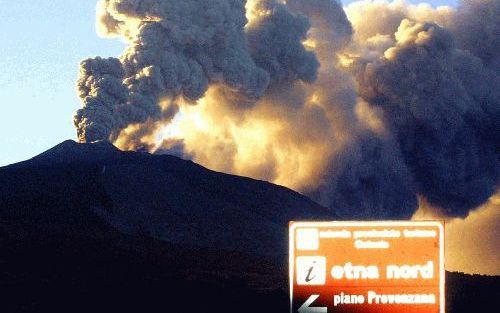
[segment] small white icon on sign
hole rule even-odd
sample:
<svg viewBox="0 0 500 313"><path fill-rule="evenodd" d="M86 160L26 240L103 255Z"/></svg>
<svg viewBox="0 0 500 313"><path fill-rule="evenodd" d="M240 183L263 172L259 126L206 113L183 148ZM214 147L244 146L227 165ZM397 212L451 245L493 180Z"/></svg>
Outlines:
<svg viewBox="0 0 500 313"><path fill-rule="evenodd" d="M315 300L319 299L319 295L311 295L308 299L298 310L299 313L327 313L328 311L327 307L311 307L311 306Z"/></svg>
<svg viewBox="0 0 500 313"><path fill-rule="evenodd" d="M296 258L297 285L325 285L326 281L326 258L317 256L304 256Z"/></svg>
<svg viewBox="0 0 500 313"><path fill-rule="evenodd" d="M297 231L296 246L297 250L318 250L319 248L319 230L316 228L298 228Z"/></svg>

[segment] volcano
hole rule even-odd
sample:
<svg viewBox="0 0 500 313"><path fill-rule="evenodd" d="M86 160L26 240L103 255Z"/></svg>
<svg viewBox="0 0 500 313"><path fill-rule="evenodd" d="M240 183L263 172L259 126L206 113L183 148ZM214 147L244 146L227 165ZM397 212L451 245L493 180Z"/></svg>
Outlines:
<svg viewBox="0 0 500 313"><path fill-rule="evenodd" d="M287 251L287 227L290 220L333 220L338 218L334 212L289 189L262 181L215 172L174 156L120 151L108 142L86 144L67 141L27 161L0 168L0 308L2 312L288 312ZM453 286L447 290L452 300L447 306L460 313L483 299L493 299L499 280L494 277L476 277L448 273Z"/></svg>
<svg viewBox="0 0 500 313"><path fill-rule="evenodd" d="M257 309L253 305L268 303L286 310L288 304L286 289L287 229L289 220L308 219L333 219L335 214L292 190L265 182L211 171L196 164L173 156L121 151L108 143L80 144L73 141L66 141L27 161L0 168L0 265L1 294L5 295L7 311L38 312L44 311L65 312L110 310L114 311L143 312L159 309L163 312L212 312L219 305L250 303L246 309Z"/></svg>

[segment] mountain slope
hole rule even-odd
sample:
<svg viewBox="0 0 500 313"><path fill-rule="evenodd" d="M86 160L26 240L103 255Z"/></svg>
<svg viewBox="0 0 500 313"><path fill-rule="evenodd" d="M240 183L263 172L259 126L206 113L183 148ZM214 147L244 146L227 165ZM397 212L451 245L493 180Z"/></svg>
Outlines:
<svg viewBox="0 0 500 313"><path fill-rule="evenodd" d="M286 228L289 221L294 219L333 218L334 214L294 191L265 182L210 171L194 163L168 155L155 156L144 153L122 152L107 143L83 144L67 141L28 161L0 169L0 205L10 211L44 205L64 205L73 210L72 206L78 205L78 210L86 210L98 215L121 231L133 234L142 233L174 243L217 248L267 255L275 255L286 248ZM280 249L266 249L266 247L276 247Z"/></svg>
<svg viewBox="0 0 500 313"><path fill-rule="evenodd" d="M172 156L120 151L108 143L83 144L67 141L30 160L0 169L0 312L284 312L288 312L287 273L287 229L289 220L335 219L335 214L291 190L265 182L210 171L196 164ZM450 273L447 287L449 312L468 312L484 299L498 299L498 277L486 278Z"/></svg>
<svg viewBox="0 0 500 313"><path fill-rule="evenodd" d="M295 219L334 218L334 214L294 191L265 182L214 172L188 161L165 155L155 156L146 153L122 152L107 143L83 144L67 141L32 159L0 169L0 292L7 300L1 303L6 312L83 312L108 310L126 312L214 312L214 306L220 305L220 295L232 295L224 301L230 312L235 304L250 303L241 312L254 311L265 303L277 310L285 310L288 306L286 288L287 229L289 221ZM189 301L195 292L199 301Z"/></svg>

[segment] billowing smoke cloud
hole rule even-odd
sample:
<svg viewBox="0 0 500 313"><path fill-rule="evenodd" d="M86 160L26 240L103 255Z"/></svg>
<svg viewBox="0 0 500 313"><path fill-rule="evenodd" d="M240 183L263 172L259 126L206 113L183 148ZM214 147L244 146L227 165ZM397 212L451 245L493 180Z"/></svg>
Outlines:
<svg viewBox="0 0 500 313"><path fill-rule="evenodd" d="M500 151L500 87L500 40L500 22L498 18L500 14L500 2L493 0L472 0L463 2L462 6L458 9L456 18L450 22L450 27L456 39L457 46L464 51L456 56L455 68L466 89L475 102L481 105L485 114L481 120L483 136L495 144L497 153Z"/></svg>
<svg viewBox="0 0 500 313"><path fill-rule="evenodd" d="M358 83L360 95L368 102L383 109L387 122L398 139L404 158L416 177L418 191L422 194L433 204L447 209L450 215L466 216L470 208L477 206L487 200L495 190L498 179L499 160L495 145L490 136L496 136L500 125L495 121L500 99L492 95L496 88L488 82L478 90L476 84L484 84L478 78L498 75L487 72L480 60L469 52L457 49L452 32L433 23L422 23L403 19L394 37L394 44L383 52L379 59L371 60L357 59L353 67Z"/></svg>
<svg viewBox="0 0 500 313"><path fill-rule="evenodd" d="M500 12L500 2L495 0L468 0L462 2L456 14L456 18L451 21L450 25L460 49L466 50L483 60L485 66L489 66L498 71L500 64L500 23L498 19Z"/></svg>
<svg viewBox="0 0 500 313"><path fill-rule="evenodd" d="M272 0L264 0L257 3L251 8L255 13L255 17L247 27L246 32L248 38L252 56L258 65L269 73L274 83L288 84L298 79L307 82L315 82L319 63L314 53L306 50L302 43L305 39L310 26L309 20L305 16L299 15L293 15L285 5Z"/></svg>
<svg viewBox="0 0 500 313"><path fill-rule="evenodd" d="M403 19L407 19L419 22L433 22L440 25L445 26L449 25L454 18L455 10L449 7L443 6L436 8L431 7L429 4L423 3L416 5L412 5L402 0L396 0L391 2L386 0L361 0L348 5L345 10L355 30L355 38L361 45L365 45L367 40L372 39L378 36L388 36L393 39Z"/></svg>
<svg viewBox="0 0 500 313"><path fill-rule="evenodd" d="M313 27L308 36L313 39L315 44L314 51L319 54L326 55L328 54L330 58L334 57L334 52L340 50L346 46L349 42L353 33L351 24L348 19L339 2L330 0L312 0L308 1L296 0L288 0L287 4L292 11L305 15L310 19Z"/></svg>
<svg viewBox="0 0 500 313"><path fill-rule="evenodd" d="M246 24L244 0L222 0L146 1L136 0L100 0L98 12L99 28L103 34L121 36L132 42L119 61L115 59L102 60L98 59L83 61L78 87L85 106L74 116L81 141L89 141L113 139L116 132L134 123L143 123L150 119L156 120L161 119L162 108L159 104L160 99L183 97L189 100L196 100L203 96L210 83L221 83L252 98L261 96L268 85L269 74L257 66L250 55L244 30ZM126 98L122 97L124 88L128 91ZM105 121L106 125L98 125L101 120Z"/></svg>
<svg viewBox="0 0 500 313"><path fill-rule="evenodd" d="M500 139L499 85L497 20L498 2L494 0L470 1L455 9L444 7L435 9L428 5L409 5L402 1L360 1L343 8L337 0L189 0L185 1L135 0L101 0L98 7L98 28L101 35L121 38L130 44L120 59L93 58L82 62L78 90L84 106L74 115L79 137L81 141L110 140L123 149L144 149L158 153L175 153L213 169L268 180L303 192L347 218L410 218L418 207L417 195L450 216L464 216L491 196L498 186Z"/></svg>

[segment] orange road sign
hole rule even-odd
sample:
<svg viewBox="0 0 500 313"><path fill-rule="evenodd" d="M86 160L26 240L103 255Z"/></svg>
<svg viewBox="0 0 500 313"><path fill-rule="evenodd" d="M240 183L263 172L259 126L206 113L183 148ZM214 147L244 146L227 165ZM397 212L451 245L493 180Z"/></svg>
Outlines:
<svg viewBox="0 0 500 313"><path fill-rule="evenodd" d="M391 221L389 222L291 222L289 228L289 257L290 305L292 313L323 313L334 312L357 313L377 313L381 312L400 313L445 313L444 284L444 225L435 221L429 222Z"/></svg>

